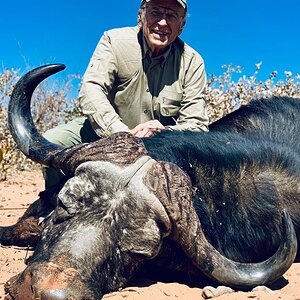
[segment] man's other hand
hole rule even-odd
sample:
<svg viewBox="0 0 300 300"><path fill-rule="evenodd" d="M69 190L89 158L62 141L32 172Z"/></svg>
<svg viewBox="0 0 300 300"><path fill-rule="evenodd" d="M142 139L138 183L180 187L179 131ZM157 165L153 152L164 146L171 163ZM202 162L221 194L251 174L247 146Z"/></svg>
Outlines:
<svg viewBox="0 0 300 300"><path fill-rule="evenodd" d="M160 131L165 129L165 127L157 120L151 120L144 123L142 123L138 125L130 131L134 136L139 137L148 137L152 136L155 132Z"/></svg>

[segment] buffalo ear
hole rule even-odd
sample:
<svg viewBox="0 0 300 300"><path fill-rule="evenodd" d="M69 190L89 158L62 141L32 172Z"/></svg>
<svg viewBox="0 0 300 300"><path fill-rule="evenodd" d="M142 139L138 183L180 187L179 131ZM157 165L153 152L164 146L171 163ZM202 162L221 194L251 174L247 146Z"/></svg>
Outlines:
<svg viewBox="0 0 300 300"><path fill-rule="evenodd" d="M122 233L122 237L119 245L122 253L127 253L131 256L138 258L151 259L155 257L159 252L161 247L162 241L162 236L159 227L157 223L154 219L147 219L146 218L135 224L135 228L124 228Z"/></svg>
<svg viewBox="0 0 300 300"><path fill-rule="evenodd" d="M85 197L84 193L89 182L88 180L84 181L79 176L74 176L69 179L65 184L60 191L57 196L57 205L53 213L53 219L55 223L60 223L72 217L83 210L85 206Z"/></svg>

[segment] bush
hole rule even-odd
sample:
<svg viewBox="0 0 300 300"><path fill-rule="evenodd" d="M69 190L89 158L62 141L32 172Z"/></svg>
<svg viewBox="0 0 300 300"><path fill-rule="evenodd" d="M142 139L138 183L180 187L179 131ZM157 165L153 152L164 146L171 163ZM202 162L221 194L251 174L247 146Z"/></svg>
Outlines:
<svg viewBox="0 0 300 300"><path fill-rule="evenodd" d="M79 78L79 76L71 75L64 82L60 82L49 79L39 85L34 92L32 100L31 108L34 121L39 131L43 132L61 123L67 122L72 118L79 114L79 111L76 99L69 100L68 94L72 91L73 87L72 81ZM7 122L7 109L9 100L14 86L20 77L20 70L11 69L7 69L2 73L0 73L0 180L6 180L7 172L15 170L30 170L35 168L39 168L39 165L26 158L18 149L10 133Z"/></svg>
<svg viewBox="0 0 300 300"><path fill-rule="evenodd" d="M248 76L242 75L243 68L239 66L226 65L222 66L224 73L217 77L213 75L209 76L208 81L207 96L208 108L210 120L212 122L222 117L232 111L236 109L241 105L248 103L252 99L269 98L273 96L287 96L300 98L300 75L296 73L295 77L291 72L285 71L285 79L275 80L278 74L277 71L272 72L266 81L257 80L257 75L261 65L261 63L255 64L256 70L252 76ZM233 76L239 74L239 78L235 81L233 80Z"/></svg>
<svg viewBox="0 0 300 300"><path fill-rule="evenodd" d="M269 78L265 81L258 80L257 76L261 63L255 65L256 69L252 76L247 76L243 75L243 68L239 66L226 65L222 67L225 71L219 76L210 75L208 79L208 85L206 92L210 121L212 122L218 119L253 99L266 98L273 96L285 96L300 97L300 75L296 73L295 77L291 72L285 72L285 79L280 80L276 80L277 72L275 71L271 73ZM74 75L69 77L63 82L51 81L48 80L39 85L34 93L32 101L32 114L37 128L42 132L57 125L57 124L66 122L81 113L80 112L77 103L77 99L69 100L68 94L73 88L73 79L80 79L80 76ZM7 122L7 110L8 102L14 86L20 77L20 70L11 69L7 69L2 73L0 73L0 180L5 180L7 172L15 170L26 170L40 167L37 164L26 158L17 148L8 129ZM232 79L238 75L237 81Z"/></svg>

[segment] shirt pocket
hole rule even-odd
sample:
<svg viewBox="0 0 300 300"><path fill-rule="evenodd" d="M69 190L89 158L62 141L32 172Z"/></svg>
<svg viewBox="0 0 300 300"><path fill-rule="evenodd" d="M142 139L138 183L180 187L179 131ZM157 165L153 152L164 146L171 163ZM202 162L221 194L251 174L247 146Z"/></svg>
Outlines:
<svg viewBox="0 0 300 300"><path fill-rule="evenodd" d="M161 96L159 97L158 106L159 114L164 117L178 117L182 99L182 93L170 92L163 92Z"/></svg>
<svg viewBox="0 0 300 300"><path fill-rule="evenodd" d="M164 91L164 92L160 94L158 98L156 110L156 114L159 120L164 126L171 125L175 125L176 123L177 118L178 118L181 105L182 97L182 93L170 92L168 92Z"/></svg>

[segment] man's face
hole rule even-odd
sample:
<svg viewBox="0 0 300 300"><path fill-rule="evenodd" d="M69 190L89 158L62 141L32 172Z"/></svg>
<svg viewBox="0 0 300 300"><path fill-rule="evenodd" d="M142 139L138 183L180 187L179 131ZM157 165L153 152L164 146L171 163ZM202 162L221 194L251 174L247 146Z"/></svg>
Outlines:
<svg viewBox="0 0 300 300"><path fill-rule="evenodd" d="M151 49L154 56L158 55L163 52L166 47L172 43L181 32L183 28L185 21L185 10L177 1L173 0L153 0L148 3L146 3L145 14L140 23L142 29L146 40L149 47Z"/></svg>

